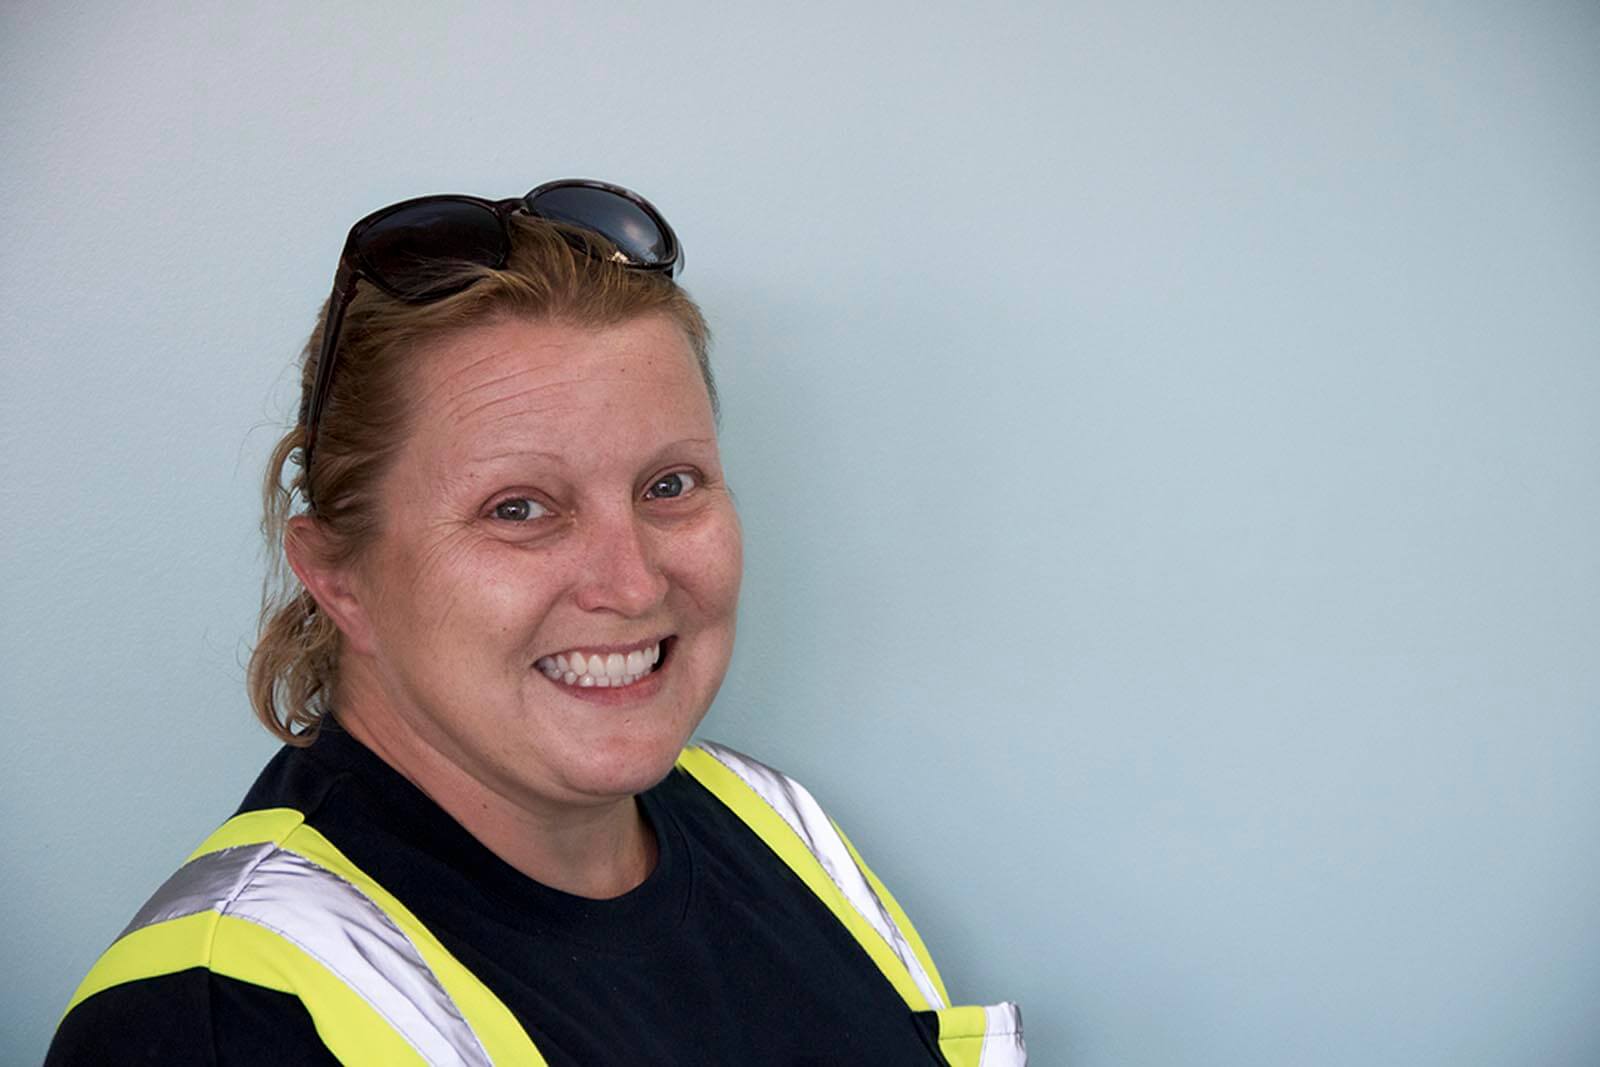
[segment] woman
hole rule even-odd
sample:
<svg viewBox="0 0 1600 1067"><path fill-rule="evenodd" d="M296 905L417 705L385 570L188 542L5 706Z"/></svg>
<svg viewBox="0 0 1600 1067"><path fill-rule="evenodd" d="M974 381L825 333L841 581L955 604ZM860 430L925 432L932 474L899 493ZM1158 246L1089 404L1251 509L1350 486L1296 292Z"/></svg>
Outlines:
<svg viewBox="0 0 1600 1067"><path fill-rule="evenodd" d="M510 202L430 196L377 211L351 229L321 326L307 347L300 423L279 442L266 477L267 529L295 576L267 607L250 674L256 712L285 743L239 808L139 912L79 988L51 1048L49 1063L869 1064L1022 1063L1015 1008L953 1008L911 924L802 787L775 771L718 745L684 748L719 687L731 654L741 569L740 528L720 465L705 322L673 277L683 257L668 223L636 194L600 182L557 181Z"/></svg>

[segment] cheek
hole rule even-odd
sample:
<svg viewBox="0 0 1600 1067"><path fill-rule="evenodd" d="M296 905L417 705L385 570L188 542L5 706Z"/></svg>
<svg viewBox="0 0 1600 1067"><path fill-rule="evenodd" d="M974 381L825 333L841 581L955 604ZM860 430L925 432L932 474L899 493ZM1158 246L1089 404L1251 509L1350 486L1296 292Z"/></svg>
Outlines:
<svg viewBox="0 0 1600 1067"><path fill-rule="evenodd" d="M495 544L489 546L455 592L458 602L455 610L465 618L470 618L479 632L487 630L519 640L527 639L568 596L576 573L575 561L560 554L536 554L518 546Z"/></svg>
<svg viewBox="0 0 1600 1067"><path fill-rule="evenodd" d="M731 615L736 608L742 576L742 536L737 517L731 511L700 531L693 545L692 565L685 577L685 584L703 612L710 616Z"/></svg>
<svg viewBox="0 0 1600 1067"><path fill-rule="evenodd" d="M399 622L412 632L414 639L434 644L450 644L453 636L488 653L488 642L499 636L526 633L530 618L547 610L544 594L549 575L538 570L524 554L505 546L489 543L440 544L394 563L389 573L396 576L389 601Z"/></svg>

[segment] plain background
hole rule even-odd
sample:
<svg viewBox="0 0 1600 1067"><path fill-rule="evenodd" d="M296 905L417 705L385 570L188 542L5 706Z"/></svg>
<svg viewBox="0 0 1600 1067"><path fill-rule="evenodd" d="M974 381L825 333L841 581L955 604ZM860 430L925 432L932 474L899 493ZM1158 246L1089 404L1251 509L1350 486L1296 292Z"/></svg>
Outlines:
<svg viewBox="0 0 1600 1067"><path fill-rule="evenodd" d="M919 921L960 1001L1020 1000L1036 1065L1571 1065L1600 1063L1600 17L1593 3L511 4L9 3L0 8L0 458L4 501L0 642L6 747L0 758L0 1061L36 1061L74 985L143 899L232 808L274 745L252 721L241 687L258 595L257 477L293 407L295 360L353 219L396 198L446 190L510 196L553 176L594 175L637 187L664 209L687 243L686 284L711 316L725 405L725 448L746 525L749 566L736 664L703 732L779 764L813 786Z"/></svg>

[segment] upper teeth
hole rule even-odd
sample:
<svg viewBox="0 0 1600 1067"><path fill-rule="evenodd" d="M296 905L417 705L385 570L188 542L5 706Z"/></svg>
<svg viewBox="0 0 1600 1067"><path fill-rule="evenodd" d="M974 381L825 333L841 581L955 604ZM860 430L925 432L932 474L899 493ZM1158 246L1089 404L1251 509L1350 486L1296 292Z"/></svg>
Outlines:
<svg viewBox="0 0 1600 1067"><path fill-rule="evenodd" d="M628 652L588 653L577 650L540 658L534 665L551 679L570 686L587 687L619 687L631 684L648 673L660 659L660 643Z"/></svg>

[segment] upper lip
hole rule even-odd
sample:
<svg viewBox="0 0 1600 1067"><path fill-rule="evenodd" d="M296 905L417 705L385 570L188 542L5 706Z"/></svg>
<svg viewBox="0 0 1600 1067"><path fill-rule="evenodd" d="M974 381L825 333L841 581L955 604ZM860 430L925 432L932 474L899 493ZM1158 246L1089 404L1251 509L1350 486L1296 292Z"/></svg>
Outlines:
<svg viewBox="0 0 1600 1067"><path fill-rule="evenodd" d="M608 655L612 653L626 654L636 651L642 651L668 640L670 633L627 643L572 643L535 658L541 659L571 652L581 652L587 654L599 653Z"/></svg>

